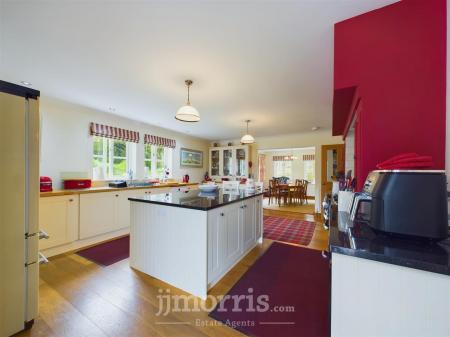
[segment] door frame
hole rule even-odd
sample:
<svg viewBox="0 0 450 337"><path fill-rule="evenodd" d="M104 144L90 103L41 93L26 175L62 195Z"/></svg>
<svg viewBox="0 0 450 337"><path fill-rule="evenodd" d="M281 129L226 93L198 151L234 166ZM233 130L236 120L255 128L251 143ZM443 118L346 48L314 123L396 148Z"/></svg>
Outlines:
<svg viewBox="0 0 450 337"><path fill-rule="evenodd" d="M327 169L326 162L327 164L326 155L328 150L332 149L336 149L337 153L338 164L337 171L345 171L345 144L332 144L328 145L321 145L321 175L320 198L320 204L323 200L325 195L324 190L325 184L327 184L326 167ZM322 210L322 205L321 208Z"/></svg>

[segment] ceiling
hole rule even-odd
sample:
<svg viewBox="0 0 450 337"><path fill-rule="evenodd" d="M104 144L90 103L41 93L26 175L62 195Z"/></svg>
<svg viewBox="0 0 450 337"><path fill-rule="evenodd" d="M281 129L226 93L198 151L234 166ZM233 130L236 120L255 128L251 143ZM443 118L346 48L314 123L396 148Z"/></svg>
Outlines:
<svg viewBox="0 0 450 337"><path fill-rule="evenodd" d="M12 82L28 81L43 94L185 133L212 140L239 138L245 130L244 119L251 119L250 131L255 137L310 131L312 126L331 127L333 39L333 23L394 2L396 0L309 0L287 1L276 0L182 1L178 0L152 1L116 1L96 0L82 1L0 0L0 78ZM186 101L185 79L192 79L191 102L199 111L202 119L197 124L179 122L174 119L175 112Z"/></svg>

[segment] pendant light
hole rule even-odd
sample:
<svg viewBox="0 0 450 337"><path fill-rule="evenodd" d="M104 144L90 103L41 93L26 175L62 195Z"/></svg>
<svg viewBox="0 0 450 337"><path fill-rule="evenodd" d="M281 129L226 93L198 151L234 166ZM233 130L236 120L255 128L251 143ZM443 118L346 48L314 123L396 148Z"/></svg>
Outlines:
<svg viewBox="0 0 450 337"><path fill-rule="evenodd" d="M241 144L251 144L255 142L255 140L253 136L249 134L248 127L248 123L249 125L250 120L246 120L247 127L247 131L245 135L241 138Z"/></svg>
<svg viewBox="0 0 450 337"><path fill-rule="evenodd" d="M186 80L185 83L187 87L187 100L186 105L185 105L178 109L178 110L175 117L176 119L185 122L196 122L200 121L200 115L196 108L191 105L190 102L190 87L193 83L193 81L191 80Z"/></svg>

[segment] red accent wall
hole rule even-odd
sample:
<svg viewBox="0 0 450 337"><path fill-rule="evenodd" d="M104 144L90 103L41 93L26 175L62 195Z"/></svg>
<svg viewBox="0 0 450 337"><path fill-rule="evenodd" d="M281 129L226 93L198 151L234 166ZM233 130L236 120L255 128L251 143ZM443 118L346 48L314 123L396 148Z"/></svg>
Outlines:
<svg viewBox="0 0 450 337"><path fill-rule="evenodd" d="M358 122L358 146L356 175L359 189L368 173L374 169L377 163L401 152L415 152L433 157L436 169L445 169L446 74L446 0L405 0L335 24L334 85L335 90L353 86L358 86L358 94L362 104L361 117ZM339 126L342 122L336 121Z"/></svg>

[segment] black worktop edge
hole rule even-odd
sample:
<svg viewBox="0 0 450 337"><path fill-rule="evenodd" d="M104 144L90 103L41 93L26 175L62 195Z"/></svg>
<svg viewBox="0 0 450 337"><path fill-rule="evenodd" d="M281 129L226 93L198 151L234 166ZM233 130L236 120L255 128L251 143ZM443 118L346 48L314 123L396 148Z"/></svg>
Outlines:
<svg viewBox="0 0 450 337"><path fill-rule="evenodd" d="M161 205L165 206L183 208L204 211L208 211L217 208L225 206L248 199L259 196L264 194L264 192L259 192L248 196L242 197L236 200L231 201L213 206L207 207L200 207L188 205L183 205L167 203L168 202L150 200L146 200L139 198L128 198L129 201L148 203Z"/></svg>
<svg viewBox="0 0 450 337"><path fill-rule="evenodd" d="M347 248L339 246L330 245L330 249L332 253L336 253L353 257L361 258L378 262L386 263L414 269L446 275L450 275L450 270L448 267L416 260L397 258L390 257L386 255L369 252L362 250L358 250L351 248Z"/></svg>

